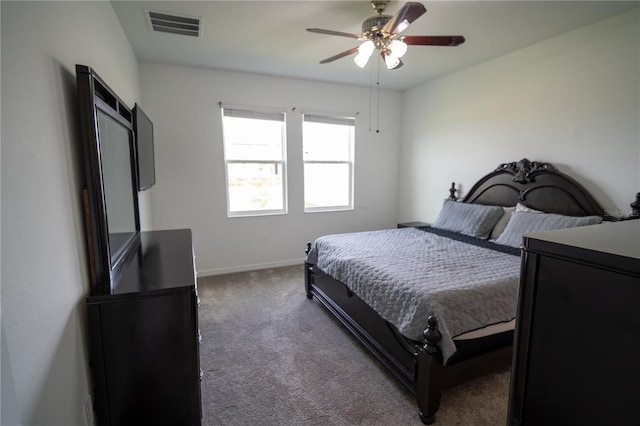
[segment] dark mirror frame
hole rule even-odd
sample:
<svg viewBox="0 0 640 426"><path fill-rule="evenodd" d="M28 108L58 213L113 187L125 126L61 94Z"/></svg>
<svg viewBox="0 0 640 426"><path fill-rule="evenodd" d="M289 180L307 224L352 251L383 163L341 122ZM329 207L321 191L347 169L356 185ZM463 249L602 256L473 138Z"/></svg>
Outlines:
<svg viewBox="0 0 640 426"><path fill-rule="evenodd" d="M139 104L136 103L132 111L135 136L135 150L137 158L136 167L137 167L138 189L140 191L147 190L156 184L155 169L154 127L154 124L144 111Z"/></svg>
<svg viewBox="0 0 640 426"><path fill-rule="evenodd" d="M115 285L119 272L139 243L140 229L133 122L132 112L97 74L94 70L84 65L76 65L77 85L82 141L84 155L86 188L83 192L86 227L89 253L92 293L109 293ZM129 151L128 164L117 165L130 171L131 191L131 206L126 206L126 210L132 210L134 228L129 231L116 243L115 238L110 238L108 212L115 207L107 203L115 198L107 195L105 190L104 167L115 166L111 164L105 165L102 160L101 135L99 113L124 128L128 136L128 145ZM108 142L105 129L102 143Z"/></svg>

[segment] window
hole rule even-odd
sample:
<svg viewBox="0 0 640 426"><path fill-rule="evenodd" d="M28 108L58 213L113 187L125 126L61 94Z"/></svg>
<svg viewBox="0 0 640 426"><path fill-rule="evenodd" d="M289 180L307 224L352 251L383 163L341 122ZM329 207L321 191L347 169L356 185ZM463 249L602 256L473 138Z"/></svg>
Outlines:
<svg viewBox="0 0 640 426"><path fill-rule="evenodd" d="M222 108L222 114L224 149L227 187L227 201L228 217L287 213L286 189L286 145L285 112L263 112L229 108Z"/></svg>
<svg viewBox="0 0 640 426"><path fill-rule="evenodd" d="M304 172L304 212L353 209L353 166L355 131L355 117L333 117L329 116L305 114L303 118L303 150Z"/></svg>

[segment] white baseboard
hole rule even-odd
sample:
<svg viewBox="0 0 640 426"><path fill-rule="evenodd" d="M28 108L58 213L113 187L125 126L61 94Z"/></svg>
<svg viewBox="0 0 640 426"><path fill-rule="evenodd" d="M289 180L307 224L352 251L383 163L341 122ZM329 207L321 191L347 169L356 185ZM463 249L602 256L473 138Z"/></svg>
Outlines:
<svg viewBox="0 0 640 426"><path fill-rule="evenodd" d="M298 259L294 259L282 261L245 265L241 265L230 267L201 270L196 270L199 277L228 274L233 273L250 271L273 268L289 266L299 265L302 270L305 258L300 258Z"/></svg>

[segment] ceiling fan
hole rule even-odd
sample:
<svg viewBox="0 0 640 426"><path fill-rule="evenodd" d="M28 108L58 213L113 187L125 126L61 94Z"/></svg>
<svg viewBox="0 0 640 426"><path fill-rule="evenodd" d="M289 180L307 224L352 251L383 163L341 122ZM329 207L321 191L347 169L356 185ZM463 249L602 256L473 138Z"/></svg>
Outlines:
<svg viewBox="0 0 640 426"><path fill-rule="evenodd" d="M393 16L383 14L390 1L374 1L370 4L378 14L368 18L362 23L362 34L355 34L316 28L307 28L308 32L347 37L362 41L360 45L320 61L321 64L328 63L357 52L354 61L359 67L364 68L373 52L376 48L384 60L388 70L397 69L403 65L400 58L406 53L408 45L453 46L457 46L464 43L465 39L462 35L446 36L400 36L401 32L405 30L410 24L426 12L426 8L421 3L413 2L407 3Z"/></svg>

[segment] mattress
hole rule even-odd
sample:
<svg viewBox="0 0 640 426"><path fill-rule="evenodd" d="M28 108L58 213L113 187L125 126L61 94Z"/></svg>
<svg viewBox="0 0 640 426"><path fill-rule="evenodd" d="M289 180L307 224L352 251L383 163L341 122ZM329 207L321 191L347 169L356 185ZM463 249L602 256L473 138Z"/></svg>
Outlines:
<svg viewBox="0 0 640 426"><path fill-rule="evenodd" d="M343 283L381 316L392 324L408 339L421 340L428 316L433 315L438 318L438 328L443 337L440 344L445 365L457 350L454 338L461 341L485 333L491 334L492 327L500 327L515 319L520 265L519 250L445 231L430 229L401 228L397 229L333 235L318 238L312 245L306 261L315 265L337 280Z"/></svg>

